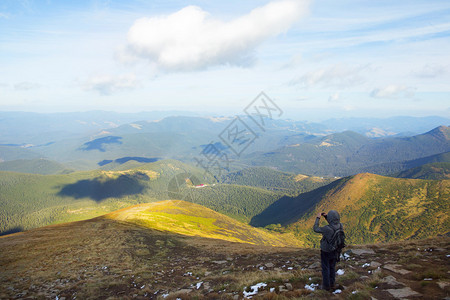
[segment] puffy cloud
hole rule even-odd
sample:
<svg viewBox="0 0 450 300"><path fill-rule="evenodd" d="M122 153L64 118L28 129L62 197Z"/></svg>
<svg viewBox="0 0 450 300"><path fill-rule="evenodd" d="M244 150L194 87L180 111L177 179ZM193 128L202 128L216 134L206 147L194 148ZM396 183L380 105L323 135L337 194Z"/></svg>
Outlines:
<svg viewBox="0 0 450 300"><path fill-rule="evenodd" d="M160 68L173 71L182 70L196 70L215 65L226 64L240 65L247 64L252 51L259 45L269 38L277 35L287 30L303 15L307 12L309 0L282 0L268 3L264 6L256 8L249 13L233 20L226 22L213 18L210 14L195 6L189 6L169 15L147 18L142 18L135 21L128 33L128 42L123 56L125 59L140 58L149 60Z"/></svg>
<svg viewBox="0 0 450 300"><path fill-rule="evenodd" d="M29 82L21 82L14 85L14 89L18 91L26 91L39 88L41 85L37 83Z"/></svg>
<svg viewBox="0 0 450 300"><path fill-rule="evenodd" d="M365 80L361 73L365 69L370 68L366 65L362 66L349 66L342 64L337 64L328 68L324 68L306 73L297 79L291 81L291 85L300 85L301 87L308 88L314 86L329 87L331 86L344 88L346 87L355 86L363 83Z"/></svg>
<svg viewBox="0 0 450 300"><path fill-rule="evenodd" d="M370 94L371 97L376 98L410 98L414 97L415 92L414 88L403 86L405 85L399 85L391 84L381 88L375 88Z"/></svg>
<svg viewBox="0 0 450 300"><path fill-rule="evenodd" d="M138 83L134 74L127 74L125 75L116 76L106 75L102 75L94 76L82 83L82 88L89 91L92 90L96 91L103 95L109 95L114 92L121 90L128 89L132 89L137 87Z"/></svg>

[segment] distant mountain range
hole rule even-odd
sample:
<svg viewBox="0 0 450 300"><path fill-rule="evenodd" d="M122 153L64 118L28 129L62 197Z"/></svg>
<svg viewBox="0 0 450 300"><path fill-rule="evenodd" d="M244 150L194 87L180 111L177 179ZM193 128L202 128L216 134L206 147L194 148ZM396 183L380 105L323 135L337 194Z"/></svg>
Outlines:
<svg viewBox="0 0 450 300"><path fill-rule="evenodd" d="M112 162L116 164L132 156L139 161L155 161L161 159L175 159L188 163L194 163L210 143L229 157L229 164L226 171L238 171L246 167L257 166L275 168L279 170L318 176L346 176L362 172L368 172L386 175L408 169L411 161L445 153L450 151L448 127L443 125L450 120L438 117L418 118L401 117L386 119L386 130L391 130L388 137L373 138L375 132L381 132L373 126L368 132L360 128L382 123L383 119L371 119L364 122L360 119L335 120L339 126L332 126L333 122L314 123L286 120L266 120L264 129L258 128L248 117L240 117L253 131L255 141L247 145L241 156L237 157L229 146L221 139L221 135L233 119L229 117L203 117L183 116L155 119L159 114L118 114L103 112L93 112L84 114L49 115L46 121L40 120L48 115L17 113L0 113L0 126L5 134L0 137L3 142L0 146L0 161L7 161L42 158L62 164L66 170L90 170L102 167ZM414 124L413 128L429 128L430 124L442 124L433 130L418 135L403 137L396 136L403 125L406 129L410 124ZM13 162L4 170L19 171L23 170L23 161L15 168ZM361 132L349 131L336 131L345 125ZM37 122L36 128L27 120L22 124L19 120L28 118ZM133 118L143 117L148 120L127 122ZM65 134L52 134L55 127ZM355 126L359 122L363 127Z"/></svg>
<svg viewBox="0 0 450 300"><path fill-rule="evenodd" d="M450 128L446 126L440 126L426 133L410 137L395 137L379 139L370 139L354 132L348 131L313 139L307 142L293 145L284 146L274 151L253 153L246 156L243 160L251 165L272 167L280 170L322 176L346 176L361 172L375 172L381 174L389 174L399 170L393 170L392 163L397 167L408 166L408 161L420 159L434 155L436 159L449 159L445 153L450 151Z"/></svg>

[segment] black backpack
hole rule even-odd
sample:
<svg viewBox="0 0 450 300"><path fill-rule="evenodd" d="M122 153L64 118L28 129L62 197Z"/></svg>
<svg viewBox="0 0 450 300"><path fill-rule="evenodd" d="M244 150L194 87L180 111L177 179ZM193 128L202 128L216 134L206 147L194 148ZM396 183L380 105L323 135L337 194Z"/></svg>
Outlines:
<svg viewBox="0 0 450 300"><path fill-rule="evenodd" d="M342 249L346 246L345 241L345 234L343 230L342 225L341 224L339 228L335 230L330 226L334 231L333 235L329 243L330 246L332 251L336 251L337 257L337 261L341 260L339 259Z"/></svg>

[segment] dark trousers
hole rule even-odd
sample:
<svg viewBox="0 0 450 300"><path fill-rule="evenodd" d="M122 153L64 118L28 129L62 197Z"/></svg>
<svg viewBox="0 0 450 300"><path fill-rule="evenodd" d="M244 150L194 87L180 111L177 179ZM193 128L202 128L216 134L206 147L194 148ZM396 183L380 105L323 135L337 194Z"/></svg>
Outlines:
<svg viewBox="0 0 450 300"><path fill-rule="evenodd" d="M335 268L337 259L335 251L331 252L327 252L321 251L321 257L322 277L323 281L322 284L324 289L328 290L335 285Z"/></svg>

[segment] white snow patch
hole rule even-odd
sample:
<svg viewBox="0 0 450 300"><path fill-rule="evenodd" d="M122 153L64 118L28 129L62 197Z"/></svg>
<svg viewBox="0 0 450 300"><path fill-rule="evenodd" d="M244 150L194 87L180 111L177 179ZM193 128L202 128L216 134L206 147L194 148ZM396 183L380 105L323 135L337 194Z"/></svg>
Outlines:
<svg viewBox="0 0 450 300"><path fill-rule="evenodd" d="M371 266L370 265L370 263L365 263L361 266L364 268Z"/></svg>
<svg viewBox="0 0 450 300"><path fill-rule="evenodd" d="M342 275L346 272L342 269L338 269L336 273L338 275Z"/></svg>
<svg viewBox="0 0 450 300"><path fill-rule="evenodd" d="M289 267L286 269L290 270L293 270L293 267Z"/></svg>
<svg viewBox="0 0 450 300"><path fill-rule="evenodd" d="M169 296L169 293L165 293L167 294L163 294L162 297L165 298Z"/></svg>
<svg viewBox="0 0 450 300"><path fill-rule="evenodd" d="M198 290L200 288L203 283L204 282L200 282L196 284L196 289Z"/></svg>
<svg viewBox="0 0 450 300"><path fill-rule="evenodd" d="M425 278L423 280L427 281L431 281L434 279L432 278Z"/></svg>
<svg viewBox="0 0 450 300"><path fill-rule="evenodd" d="M355 290L356 291L352 291L352 294L355 294L359 292Z"/></svg>
<svg viewBox="0 0 450 300"><path fill-rule="evenodd" d="M250 292L246 292L246 288L245 287L243 293L244 297L245 298L252 298L250 297L257 294L259 289L267 286L267 284L263 282L259 283L258 283L250 287Z"/></svg>
<svg viewBox="0 0 450 300"><path fill-rule="evenodd" d="M275 288L270 288L270 291L271 293L275 291Z"/></svg>
<svg viewBox="0 0 450 300"><path fill-rule="evenodd" d="M337 289L332 293L334 294L338 294L342 293L342 290L341 289Z"/></svg>
<svg viewBox="0 0 450 300"><path fill-rule="evenodd" d="M316 284L313 283L309 285L307 284L305 285L305 289L312 291L313 291L320 285Z"/></svg>

